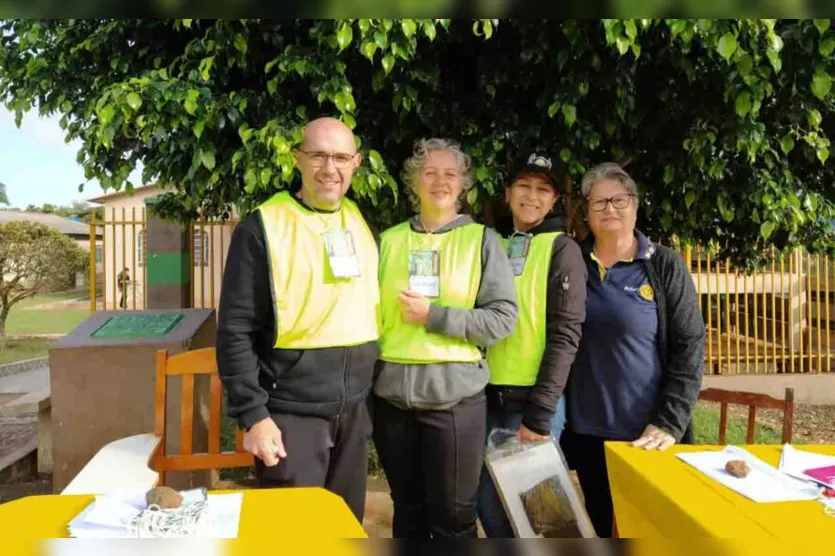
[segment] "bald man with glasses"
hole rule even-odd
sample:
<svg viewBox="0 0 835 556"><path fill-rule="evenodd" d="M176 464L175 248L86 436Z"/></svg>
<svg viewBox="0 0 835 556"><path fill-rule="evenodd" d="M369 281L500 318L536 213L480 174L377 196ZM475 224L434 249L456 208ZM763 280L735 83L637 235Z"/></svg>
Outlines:
<svg viewBox="0 0 835 556"><path fill-rule="evenodd" d="M218 319L217 352L219 372L227 391L229 414L245 432L244 448L255 456L258 481L263 487L323 487L343 497L359 521L363 519L367 469L367 445L372 431L367 399L379 350L377 343L380 331L377 245L356 204L345 197L362 156L356 150L353 133L345 124L332 118L321 118L308 123L301 146L293 154L303 182L298 192L280 191L241 222L233 234L223 280Z"/></svg>

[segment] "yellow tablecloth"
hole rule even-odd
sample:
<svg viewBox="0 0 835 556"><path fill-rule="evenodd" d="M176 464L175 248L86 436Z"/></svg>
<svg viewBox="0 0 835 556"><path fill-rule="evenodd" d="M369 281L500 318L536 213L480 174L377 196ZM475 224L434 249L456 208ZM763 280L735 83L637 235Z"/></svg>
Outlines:
<svg viewBox="0 0 835 556"><path fill-rule="evenodd" d="M341 539L367 538L365 531L350 511L343 499L321 488L243 490L243 499L237 540L224 542L224 555L262 553L265 542L278 552L294 547L304 547L306 554L313 546L318 554L320 548L329 554L360 554L356 544ZM95 498L88 495L46 495L27 497L0 505L0 555L36 553L43 554L43 543L34 543L35 539L68 537L67 524ZM211 491L218 494L236 491ZM6 547L13 549L7 553Z"/></svg>
<svg viewBox="0 0 835 556"><path fill-rule="evenodd" d="M621 538L689 538L806 539L835 538L835 519L826 515L822 504L816 501L773 503L756 503L713 480L676 457L676 453L688 451L721 450L719 446L690 445L675 446L663 452L633 448L627 443L606 443L606 458L618 532ZM770 465L777 465L783 447L770 445L741 446ZM797 448L835 456L835 446L805 445ZM835 549L830 543L827 553L834 554Z"/></svg>

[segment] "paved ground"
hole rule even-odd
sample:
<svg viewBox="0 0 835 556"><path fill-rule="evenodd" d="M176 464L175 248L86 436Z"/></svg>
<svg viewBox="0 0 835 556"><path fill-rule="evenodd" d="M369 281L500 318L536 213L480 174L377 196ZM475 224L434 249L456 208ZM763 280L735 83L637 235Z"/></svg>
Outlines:
<svg viewBox="0 0 835 556"><path fill-rule="evenodd" d="M24 445L36 436L37 414L33 412L24 414L5 416L0 415L0 458L7 455L16 449ZM49 367L43 367L10 375L0 376L0 403L8 402L20 395L43 388L49 385Z"/></svg>
<svg viewBox="0 0 835 556"><path fill-rule="evenodd" d="M25 393L35 391L45 387L49 386L49 368L45 366L43 367L9 375L0 376L0 394Z"/></svg>

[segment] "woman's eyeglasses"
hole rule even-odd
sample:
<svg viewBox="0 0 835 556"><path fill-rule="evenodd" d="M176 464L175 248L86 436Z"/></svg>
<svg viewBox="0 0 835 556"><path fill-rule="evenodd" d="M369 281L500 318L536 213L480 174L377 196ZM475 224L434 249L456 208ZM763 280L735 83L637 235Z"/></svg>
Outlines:
<svg viewBox="0 0 835 556"><path fill-rule="evenodd" d="M333 160L334 166L338 168L344 168L348 166L357 154L339 153L330 154L319 151L300 151L307 155L312 165L317 167L324 166L329 158Z"/></svg>
<svg viewBox="0 0 835 556"><path fill-rule="evenodd" d="M636 196L629 194L620 195L609 198L603 198L587 199L587 203L590 209L595 212L600 212L604 211L609 203L611 203L614 209L621 210L628 207L632 198Z"/></svg>

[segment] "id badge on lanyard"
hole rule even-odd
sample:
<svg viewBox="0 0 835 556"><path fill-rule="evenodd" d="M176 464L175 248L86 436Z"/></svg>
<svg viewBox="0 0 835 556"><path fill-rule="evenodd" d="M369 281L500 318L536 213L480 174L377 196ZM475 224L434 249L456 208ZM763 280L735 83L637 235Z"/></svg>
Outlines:
<svg viewBox="0 0 835 556"><path fill-rule="evenodd" d="M334 277L339 278L348 278L359 277L361 274L355 244L351 232L343 229L330 229L323 233L324 241L329 264Z"/></svg>
<svg viewBox="0 0 835 556"><path fill-rule="evenodd" d="M531 239L532 236L528 234L515 234L509 239L507 253L511 266L513 270L514 276L518 276L522 274L530 247Z"/></svg>
<svg viewBox="0 0 835 556"><path fill-rule="evenodd" d="M414 292L419 293L429 298L436 298L440 297L440 251L436 249L420 249L418 250L410 250L409 257L409 289Z"/></svg>

